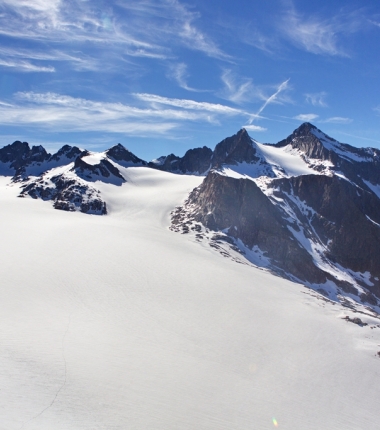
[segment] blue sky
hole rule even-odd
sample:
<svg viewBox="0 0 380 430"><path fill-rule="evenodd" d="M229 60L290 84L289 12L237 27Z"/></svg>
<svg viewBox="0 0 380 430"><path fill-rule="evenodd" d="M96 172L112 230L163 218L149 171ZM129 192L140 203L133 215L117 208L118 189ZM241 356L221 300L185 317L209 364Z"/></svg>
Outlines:
<svg viewBox="0 0 380 430"><path fill-rule="evenodd" d="M124 0L0 0L0 146L6 145L17 139L43 145L52 152L68 142L92 150L102 150L120 142L137 155L147 160L170 153L183 155L187 149L206 145L213 148L219 141L245 127L252 137L262 142L275 143L288 135L304 121L309 121L336 139L353 145L380 148L380 5L378 0L311 1L301 0L236 1Z"/></svg>

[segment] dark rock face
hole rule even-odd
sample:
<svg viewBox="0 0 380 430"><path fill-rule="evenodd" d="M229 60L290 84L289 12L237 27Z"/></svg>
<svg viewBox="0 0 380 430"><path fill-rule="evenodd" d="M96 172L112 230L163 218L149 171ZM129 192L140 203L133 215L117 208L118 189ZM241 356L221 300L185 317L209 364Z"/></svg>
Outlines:
<svg viewBox="0 0 380 430"><path fill-rule="evenodd" d="M209 170L211 162L212 150L204 146L203 148L189 149L182 158L171 154L166 157L160 157L157 161L159 162L152 162L148 163L148 166L154 168L165 171L183 174L196 174L200 175L204 174Z"/></svg>
<svg viewBox="0 0 380 430"><path fill-rule="evenodd" d="M321 175L310 175L270 180L269 188L273 191L267 196L251 179L237 179L224 176L215 171L211 171L200 186L192 191L184 207L187 222L198 222L214 232L224 231L224 241L229 242L229 238L240 239L249 250L256 246L271 260L271 268L284 277L312 284L323 284L327 281L333 282L342 292L359 297L364 302L377 307L380 296L380 201L373 194L363 190L358 191L357 187L349 182L338 177L329 177ZM337 279L325 268L334 266L351 270L352 281ZM316 264L313 248L321 250L319 256L325 266ZM178 223L179 211L173 215L173 225ZM359 286L366 292L360 294L355 284ZM219 237L217 232L212 239ZM178 232L178 225L173 229Z"/></svg>
<svg viewBox="0 0 380 430"><path fill-rule="evenodd" d="M225 139L216 145L212 158L212 167L218 168L224 164L231 165L244 162L249 163L259 162L260 158L255 147L253 146L252 141L245 129L241 129L238 133L231 137Z"/></svg>
<svg viewBox="0 0 380 430"><path fill-rule="evenodd" d="M162 156L157 159L157 160L149 162L148 165L149 167L158 169L163 171L174 172L178 171L178 165L181 158L173 154L169 154L168 156Z"/></svg>
<svg viewBox="0 0 380 430"><path fill-rule="evenodd" d="M97 164L89 164L84 157L91 155L88 151L67 145L63 146L58 152L50 156L41 145L30 148L28 143L17 141L12 144L0 149L0 173L13 176L12 181L22 181L22 190L19 197L29 197L45 200L52 200L54 208L69 211L79 211L84 213L102 215L107 213L106 203L102 199L99 192L89 183L100 181L120 186L125 180L116 166L106 158L101 159ZM136 157L120 144L107 151L111 158L121 164L145 165L146 163ZM74 167L69 171L54 176L54 168L68 165L69 170L74 161Z"/></svg>
<svg viewBox="0 0 380 430"><path fill-rule="evenodd" d="M363 273L368 271L372 274L371 285L360 280L360 275L357 280L359 284L371 291L380 298L380 282L375 279L380 277L380 201L374 194L359 188L348 181L335 176L330 177L322 175L305 175L303 176L273 180L270 187L274 189L274 196L283 200L292 208L299 222L307 232L307 234L324 247L324 258L332 262L355 272ZM301 213L299 206L295 205L294 197L304 204L306 209ZM355 294L355 291L349 291L342 286L343 290Z"/></svg>
<svg viewBox="0 0 380 430"><path fill-rule="evenodd" d="M364 188L371 191L363 181L364 180L368 181L374 184L380 184L380 151L374 148L356 148L346 144L341 143L326 135L310 123L304 123L289 136L275 145L275 147L283 147L289 145L296 149L300 150L304 159L312 163L315 160L328 161L332 164L331 171L343 173L347 178ZM312 167L318 170L322 170L323 166L317 165Z"/></svg>
<svg viewBox="0 0 380 430"><path fill-rule="evenodd" d="M147 162L137 157L131 152L122 145L119 144L106 151L107 156L114 161L123 166L127 167L135 165L139 165L143 166L147 165Z"/></svg>
<svg viewBox="0 0 380 430"><path fill-rule="evenodd" d="M378 151L372 148L359 149L338 142L306 122L284 140L271 147L279 149L275 165L267 156L264 148L251 139L244 129L216 145L211 162L212 168L200 186L192 192L183 207L177 208L172 214L172 230L184 233L193 230L192 225L203 226L213 232L210 245L229 243L232 248L242 242L246 247L240 249L244 253L246 249L263 254L271 263L263 262L264 267L268 267L287 278L300 281L328 295L348 296L367 305L380 306L380 200L375 187L380 185L380 161ZM289 176L281 165L283 149L289 146L284 153L301 158L314 174ZM254 168L241 167L240 163L251 164ZM235 173L231 177L229 171L235 169ZM202 232L202 238L206 233L201 228L198 233Z"/></svg>
<svg viewBox="0 0 380 430"><path fill-rule="evenodd" d="M17 141L0 149L0 163L6 164L8 168L7 173L13 176L13 181L24 180L29 176L38 176L49 169L67 164L75 160L75 158L85 153L78 148L67 145L63 146L58 152L52 155L46 152L46 150L41 146L34 146L30 148L27 142Z"/></svg>
<svg viewBox="0 0 380 430"><path fill-rule="evenodd" d="M380 224L380 201L372 193L359 189L349 182L338 177L308 175L288 179L294 194L317 212L312 224L316 231L321 233L321 237L328 235L330 241L328 257L345 267L349 267L353 270L363 272L368 270L375 274L380 276L380 228L375 223Z"/></svg>
<svg viewBox="0 0 380 430"><path fill-rule="evenodd" d="M68 178L63 174L48 179L43 177L24 186L20 196L25 198L26 194L35 199L39 198L46 201L49 200L53 201L53 208L68 211L78 211L89 214L103 215L107 213L106 203L101 199L99 191L85 183L81 183L74 179Z"/></svg>
<svg viewBox="0 0 380 430"><path fill-rule="evenodd" d="M16 141L12 144L4 147L0 149L0 162L10 165L9 166L14 172L14 177L20 177L25 176L25 171L27 166L33 163L36 164L40 164L47 161L50 156L42 146L34 146L30 148L27 142Z"/></svg>
<svg viewBox="0 0 380 430"><path fill-rule="evenodd" d="M300 279L308 278L317 283L322 283L326 281L326 274L316 268L310 255L297 244L278 210L254 182L248 179L236 179L220 175L215 172L210 172L200 187L196 189L191 193L187 202L188 206L193 208L191 214L195 221L200 222L208 228L215 231L228 229L229 236L240 239L249 249L256 245L273 261L273 266L283 272L287 272Z"/></svg>
<svg viewBox="0 0 380 430"><path fill-rule="evenodd" d="M80 150L79 148L75 146L73 147L69 145L65 145L50 157L49 161L53 161L57 162L62 161L62 164L63 163L68 160L74 160L78 157L87 152L87 151Z"/></svg>
<svg viewBox="0 0 380 430"><path fill-rule="evenodd" d="M113 183L116 185L121 185L125 180L117 168L110 162L106 159L102 159L99 163L94 165L86 163L83 159L83 157L77 157L75 161L73 169L78 176L88 181L94 181L99 180L100 177L103 182L108 182Z"/></svg>
<svg viewBox="0 0 380 430"><path fill-rule="evenodd" d="M53 176L47 172L34 179L27 181L19 197L24 197L28 195L33 198L39 198L43 200L51 200L55 209L70 211L78 211L89 214L104 215L107 213L106 203L102 199L99 191L89 184L98 180L120 186L125 180L118 170L111 162L106 159L102 159L99 163L93 165L85 162L84 158L90 154L86 151L80 151L79 155L75 160L74 167L69 171L77 175L71 175L64 173L59 175ZM71 149L61 152L67 157L67 153L73 151ZM73 154L78 153L74 149Z"/></svg>
<svg viewBox="0 0 380 430"><path fill-rule="evenodd" d="M178 170L183 173L190 172L196 173L201 175L206 173L210 167L210 161L212 153L211 149L205 146L201 148L191 149L186 152L183 158L179 161L178 166Z"/></svg>
<svg viewBox="0 0 380 430"><path fill-rule="evenodd" d="M278 147L282 147L286 146L290 144L294 148L298 149L304 153L306 157L315 159L326 160L331 160L331 151L327 150L322 143L311 131L319 131L316 127L309 123L304 123L298 128L289 136L285 139L279 142L274 146ZM329 138L334 141L336 140Z"/></svg>
<svg viewBox="0 0 380 430"><path fill-rule="evenodd" d="M360 318L356 317L355 318L351 318L348 316L347 316L342 319L344 319L348 322L350 322L357 325L362 326L360 327L367 326L368 324L363 322Z"/></svg>

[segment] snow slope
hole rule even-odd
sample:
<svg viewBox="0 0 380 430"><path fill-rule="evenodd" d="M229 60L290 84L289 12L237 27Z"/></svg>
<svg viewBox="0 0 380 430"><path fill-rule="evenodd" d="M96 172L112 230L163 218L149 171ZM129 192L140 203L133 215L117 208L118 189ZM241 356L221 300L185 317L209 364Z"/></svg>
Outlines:
<svg viewBox="0 0 380 430"><path fill-rule="evenodd" d="M282 430L372 429L379 418L380 384L380 321L317 298L312 291L253 267L236 263L195 242L190 236L169 232L169 214L203 178L177 175L140 167L120 170L127 182L120 186L95 182L107 201L108 215L103 217L52 210L50 202L16 198L20 191L17 184L8 186L9 178L0 177L1 290L0 295L0 430L173 430L272 429L275 421ZM345 315L358 316L370 325L363 327L342 320Z"/></svg>

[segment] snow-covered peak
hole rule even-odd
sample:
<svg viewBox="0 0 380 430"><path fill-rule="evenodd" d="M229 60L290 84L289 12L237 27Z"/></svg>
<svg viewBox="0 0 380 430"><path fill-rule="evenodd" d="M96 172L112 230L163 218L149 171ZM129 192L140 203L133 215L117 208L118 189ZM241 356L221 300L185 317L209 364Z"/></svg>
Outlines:
<svg viewBox="0 0 380 430"><path fill-rule="evenodd" d="M379 157L377 151L371 148L355 148L347 144L341 143L325 134L320 130L315 128L310 131L322 144L328 151L333 151L341 157L345 158L349 160L360 162L371 162L375 157Z"/></svg>
<svg viewBox="0 0 380 430"><path fill-rule="evenodd" d="M105 159L106 159L106 154L103 152L98 152L100 153L94 152L90 152L87 156L81 157L82 161L83 161L88 164L93 166L99 164Z"/></svg>
<svg viewBox="0 0 380 430"><path fill-rule="evenodd" d="M217 171L227 176L236 177L247 177L253 179L264 177L273 178L279 178L322 173L330 174L329 168L333 166L329 160L313 160L312 164L304 157L304 153L298 148L289 143L284 146L263 144L251 138L244 129L236 135L230 138L233 142L226 140L220 143L229 143L230 151L226 151L225 161L219 168L217 165ZM245 159L242 154L249 154ZM235 155L233 158L231 154Z"/></svg>

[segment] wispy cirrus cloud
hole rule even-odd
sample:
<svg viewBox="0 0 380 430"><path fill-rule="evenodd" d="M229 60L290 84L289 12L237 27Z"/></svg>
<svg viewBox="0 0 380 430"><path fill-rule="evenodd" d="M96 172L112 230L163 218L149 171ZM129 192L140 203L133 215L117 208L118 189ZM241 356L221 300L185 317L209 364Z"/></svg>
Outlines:
<svg viewBox="0 0 380 430"><path fill-rule="evenodd" d="M316 93L309 93L305 94L306 102L314 106L319 107L326 107L328 106L325 100L327 93L323 91L322 92Z"/></svg>
<svg viewBox="0 0 380 430"><path fill-rule="evenodd" d="M338 55L343 56L347 55L342 48L338 47L337 30L333 23L326 20L319 20L316 18L308 18L302 17L292 8L286 15L281 26L283 34L295 45L312 53L317 54Z"/></svg>
<svg viewBox="0 0 380 430"><path fill-rule="evenodd" d="M375 21L371 20L369 20L370 23L380 28L380 22Z"/></svg>
<svg viewBox="0 0 380 430"><path fill-rule="evenodd" d="M311 113L309 114L300 114L292 118L303 122L309 122L314 120L318 118L319 116L319 115Z"/></svg>
<svg viewBox="0 0 380 430"><path fill-rule="evenodd" d="M112 8L100 0L94 5L87 2L76 0L65 2L58 0L47 1L41 0L31 2L22 0L0 0L0 6L5 11L0 17L0 33L13 37L37 40L91 42L110 43L133 47L137 50L130 50L131 55L164 55L160 52L175 34L178 41L186 45L191 49L199 50L211 56L220 57L227 57L213 41L195 26L194 22L198 15L188 11L185 6L176 0L142 1L138 6L120 1L118 6L129 10L133 13L127 20L121 14L115 14Z"/></svg>
<svg viewBox="0 0 380 430"><path fill-rule="evenodd" d="M326 119L321 121L321 122L326 123L343 124L348 124L352 122L353 120L353 119L345 117L331 117Z"/></svg>
<svg viewBox="0 0 380 430"><path fill-rule="evenodd" d="M67 61L74 70L86 70L101 71L125 68L124 57L131 57L131 62L141 58L161 61L176 58L176 51L185 48L200 52L210 57L226 60L231 59L207 34L196 25L200 15L192 11L178 0L146 0L135 2L96 0L91 1L75 0L66 1L60 0L37 0L33 1L21 0L0 0L0 35L25 42L24 56L18 54L19 58L30 63L29 71L34 63L28 53L31 40L34 44L34 52L37 46L44 50L46 56L57 61ZM44 72L58 66L49 64L35 64L34 70ZM2 56L3 65L16 63L6 56ZM42 58L38 61L48 61ZM70 50L75 53L70 55ZM180 81L182 76L178 75Z"/></svg>
<svg viewBox="0 0 380 430"><path fill-rule="evenodd" d="M182 62L183 63L170 64L169 69L168 77L174 79L180 87L188 91L193 92L208 92L208 90L204 90L196 89L188 85L187 80L189 76L187 69L188 69L186 64Z"/></svg>
<svg viewBox="0 0 380 430"><path fill-rule="evenodd" d="M238 76L229 69L224 69L221 78L223 85L224 83L224 88L219 92L219 96L223 98L238 104L244 103L248 101L253 101L258 99L262 100L265 99L264 92L260 87L254 86L251 78L247 78Z"/></svg>
<svg viewBox="0 0 380 430"><path fill-rule="evenodd" d="M170 44L181 44L192 50L200 51L210 57L227 60L232 59L212 39L206 32L197 27L195 23L199 17L198 13L192 12L183 4L177 0L145 0L140 2L119 2L119 6L131 12L133 16L133 21L136 26L136 33L144 40L148 40L152 42L157 41L163 46ZM137 25L145 20L150 16L149 25Z"/></svg>
<svg viewBox="0 0 380 430"><path fill-rule="evenodd" d="M24 61L36 60L43 63L50 61L67 62L73 70L103 71L123 67L123 56L142 56L160 59L167 57L167 49L149 41L139 40L136 34L130 34L120 16L114 16L111 7L100 7L103 0L91 2L76 0L65 1L57 0L48 1L40 0L31 2L20 0L0 0L0 36L6 36L17 41L17 48L12 48L13 43L2 47L0 51L0 57L4 62L11 63L16 61L11 58L17 58ZM35 70L44 71L58 65L44 64L37 64Z"/></svg>
<svg viewBox="0 0 380 430"><path fill-rule="evenodd" d="M0 58L0 67L11 68L16 69L16 71L21 72L46 72L50 73L55 72L55 68L51 66L42 66L34 64L28 61L23 60L19 60L3 59Z"/></svg>
<svg viewBox="0 0 380 430"><path fill-rule="evenodd" d="M57 50L52 50L45 52L40 50L0 47L0 62L2 66L15 67L21 69L18 71L27 71L54 72L56 68L50 64L53 62L66 62L71 63L73 70L97 70L100 66L97 60L83 54L79 55L80 54L73 55L68 52ZM31 61L36 61L40 64L31 63Z"/></svg>
<svg viewBox="0 0 380 430"><path fill-rule="evenodd" d="M296 46L307 51L315 54L348 57L348 53L341 45L339 36L356 32L362 28L364 19L360 10L349 14L342 14L327 18L322 18L315 16L308 16L302 15L296 11L293 4L283 17L279 28L283 35L288 39Z"/></svg>
<svg viewBox="0 0 380 430"><path fill-rule="evenodd" d="M172 130L188 122L218 123L219 118L235 116L252 117L250 113L223 105L179 99L172 99L150 94L134 94L135 98L141 101L144 105L139 107L122 103L103 102L54 93L17 92L14 97L14 102L11 103L0 101L0 123L4 126L20 125L58 132L92 132L97 131L137 135L143 135L166 134ZM163 109L163 105L169 107Z"/></svg>
<svg viewBox="0 0 380 430"><path fill-rule="evenodd" d="M378 113L380 114L380 105L376 107L373 109L373 110Z"/></svg>
<svg viewBox="0 0 380 430"><path fill-rule="evenodd" d="M139 93L135 93L134 96L139 99L149 103L153 106L157 105L167 105L182 109L208 112L216 114L232 116L241 115L250 117L257 117L257 115L240 109L230 107L225 105L206 102L200 102L192 100L185 99L181 99L169 98L151 94Z"/></svg>
<svg viewBox="0 0 380 430"><path fill-rule="evenodd" d="M259 101L263 101L264 103L256 114L258 115L263 111L268 104L275 103L281 104L290 102L289 97L285 95L287 90L289 89L289 79L283 82L279 85L254 85L252 78L248 78L239 76L230 69L224 69L221 77L224 87L216 94L222 98L231 101L234 103L239 104L253 103Z"/></svg>
<svg viewBox="0 0 380 430"><path fill-rule="evenodd" d="M267 128L266 128L259 126L251 124L246 125L242 126L244 128L248 131L252 131L259 132L267 131Z"/></svg>
<svg viewBox="0 0 380 430"><path fill-rule="evenodd" d="M269 54L272 54L277 44L273 39L273 34L271 37L260 32L256 27L252 30L251 25L248 25L241 37L242 37L243 42Z"/></svg>

